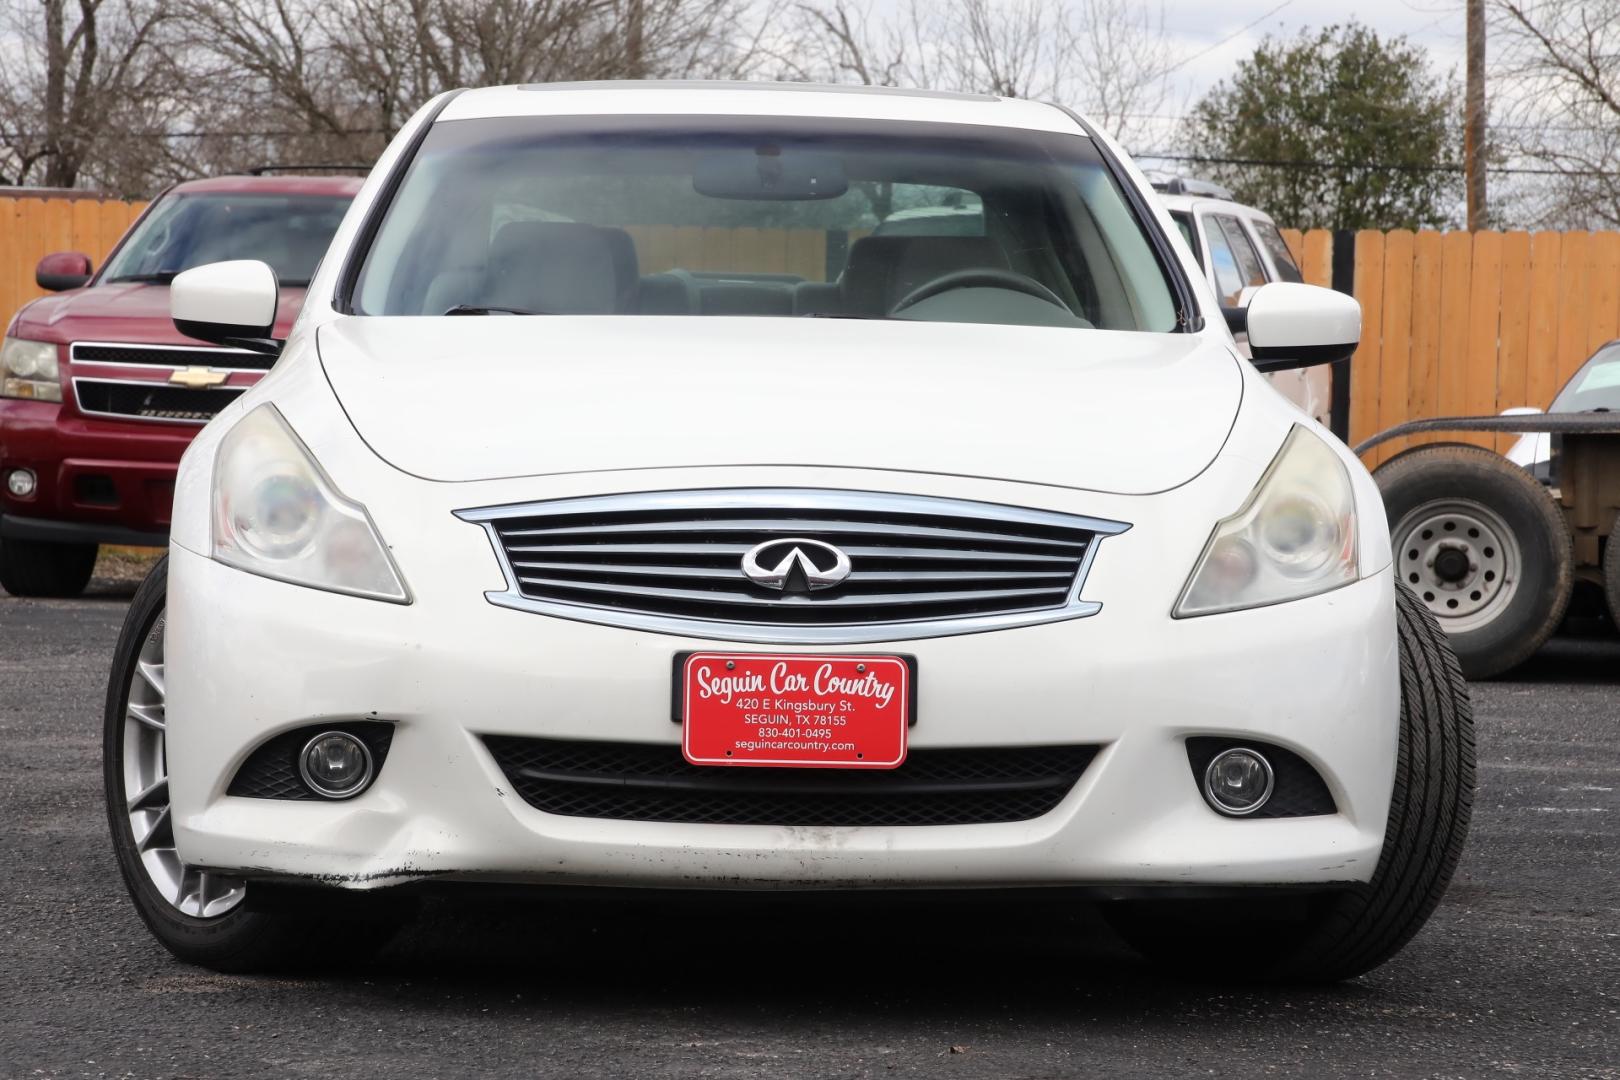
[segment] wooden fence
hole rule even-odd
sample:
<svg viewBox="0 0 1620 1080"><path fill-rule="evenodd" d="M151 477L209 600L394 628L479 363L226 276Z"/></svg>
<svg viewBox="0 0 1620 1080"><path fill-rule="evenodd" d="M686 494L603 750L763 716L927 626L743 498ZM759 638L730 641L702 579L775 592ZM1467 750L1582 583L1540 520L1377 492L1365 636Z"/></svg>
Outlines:
<svg viewBox="0 0 1620 1080"><path fill-rule="evenodd" d="M1461 414L1493 414L1511 406L1545 406L1595 346L1620 335L1620 232L1368 232L1284 231L1308 282L1352 290L1363 306L1363 342L1350 364L1334 373L1349 376L1348 431L1352 443L1404 420ZM98 265L144 204L93 198L0 196L0 321L40 293L33 281L34 265L43 254L61 250L81 250ZM828 266L827 234L820 230L715 229L643 227L632 230L644 272L683 267L790 273L819 281ZM1508 446L1512 437L1448 435L1485 445ZM1401 450L1404 443L1391 443L1369 455L1371 465Z"/></svg>
<svg viewBox="0 0 1620 1080"><path fill-rule="evenodd" d="M0 325L4 325L24 302L44 294L34 283L35 266L41 256L58 251L79 251L89 256L98 267L130 223L146 204L88 197L0 197Z"/></svg>
<svg viewBox="0 0 1620 1080"><path fill-rule="evenodd" d="M1331 281L1334 243L1353 245L1353 281L1348 283L1364 309L1362 343L1350 364L1349 433L1352 444L1404 420L1459 415L1489 415L1517 405L1546 408L1566 380L1598 346L1620 335L1620 232L1383 232L1368 230L1352 234L1320 232L1289 235L1309 282L1344 287L1347 283ZM1367 456L1371 465L1421 441L1467 441L1504 450L1516 436L1441 434L1386 444Z"/></svg>

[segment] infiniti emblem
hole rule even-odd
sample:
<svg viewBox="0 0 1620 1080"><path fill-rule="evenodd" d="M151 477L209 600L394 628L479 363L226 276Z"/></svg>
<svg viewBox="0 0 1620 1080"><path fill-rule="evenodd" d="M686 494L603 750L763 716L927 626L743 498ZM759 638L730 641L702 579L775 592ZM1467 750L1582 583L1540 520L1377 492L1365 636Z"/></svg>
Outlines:
<svg viewBox="0 0 1620 1080"><path fill-rule="evenodd" d="M752 582L764 588L791 593L810 592L834 587L848 578L851 572L851 561L843 551L832 545L817 540L801 538L785 538L763 542L750 549L743 557L741 566L743 574Z"/></svg>

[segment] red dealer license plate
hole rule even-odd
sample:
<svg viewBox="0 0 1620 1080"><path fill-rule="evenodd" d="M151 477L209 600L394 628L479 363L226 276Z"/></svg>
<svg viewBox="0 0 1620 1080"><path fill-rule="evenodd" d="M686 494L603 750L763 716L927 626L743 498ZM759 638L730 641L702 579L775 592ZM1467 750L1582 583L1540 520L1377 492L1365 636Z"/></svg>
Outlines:
<svg viewBox="0 0 1620 1080"><path fill-rule="evenodd" d="M913 686L911 669L905 658L890 656L779 655L698 653L686 657L680 679L683 752L689 762L699 765L893 769L905 760Z"/></svg>

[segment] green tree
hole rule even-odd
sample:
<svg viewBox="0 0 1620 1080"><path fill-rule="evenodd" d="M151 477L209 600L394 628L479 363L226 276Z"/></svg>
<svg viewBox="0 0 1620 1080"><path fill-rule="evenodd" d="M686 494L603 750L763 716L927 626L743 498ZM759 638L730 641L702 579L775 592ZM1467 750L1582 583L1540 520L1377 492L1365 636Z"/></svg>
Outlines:
<svg viewBox="0 0 1620 1080"><path fill-rule="evenodd" d="M1265 39L1229 80L1217 84L1195 107L1188 122L1187 141L1193 156L1215 160L1200 163L1197 170L1231 187L1240 200L1266 210L1282 224L1299 228L1382 229L1444 226L1454 221L1461 191L1459 105L1455 81L1432 71L1425 51L1400 37L1386 40L1357 22L1299 34L1294 40Z"/></svg>

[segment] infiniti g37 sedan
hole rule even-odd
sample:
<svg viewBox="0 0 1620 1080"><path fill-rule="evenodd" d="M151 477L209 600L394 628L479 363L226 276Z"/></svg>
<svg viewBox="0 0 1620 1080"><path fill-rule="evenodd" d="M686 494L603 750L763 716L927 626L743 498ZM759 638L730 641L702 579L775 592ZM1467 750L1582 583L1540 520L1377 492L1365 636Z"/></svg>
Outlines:
<svg viewBox="0 0 1620 1080"><path fill-rule="evenodd" d="M178 472L169 556L139 590L117 649L106 713L106 783L113 840L128 889L151 931L179 958L226 970L284 963L341 935L343 956L381 943L423 882L769 891L1031 889L1095 903L1150 960L1261 977L1329 980L1365 972L1404 946L1439 901L1462 847L1473 789L1472 727L1464 685L1432 617L1396 583L1378 489L1347 449L1268 387L1261 373L1347 358L1359 338L1360 311L1349 297L1291 282L1260 286L1245 313L1253 363L1240 357L1216 299L1144 179L1108 137L1061 107L984 97L793 86L641 83L507 87L448 93L426 104L387 149L339 229L288 340L271 340L279 286L267 265L235 261L190 269L172 282L171 313L183 333L280 358L196 438Z"/></svg>

